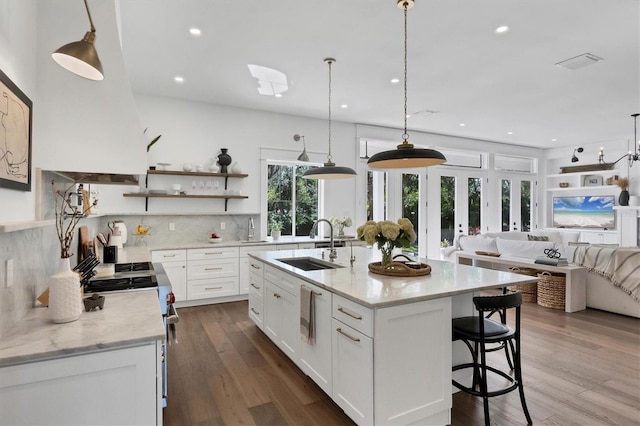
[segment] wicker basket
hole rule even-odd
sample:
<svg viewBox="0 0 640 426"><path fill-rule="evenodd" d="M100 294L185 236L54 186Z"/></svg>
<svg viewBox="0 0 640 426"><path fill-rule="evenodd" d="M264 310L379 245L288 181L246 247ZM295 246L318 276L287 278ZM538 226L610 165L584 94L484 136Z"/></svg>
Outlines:
<svg viewBox="0 0 640 426"><path fill-rule="evenodd" d="M565 297L566 279L564 275L553 275L546 271L538 273L537 300L538 305L549 308L563 310L565 309Z"/></svg>
<svg viewBox="0 0 640 426"><path fill-rule="evenodd" d="M521 284L507 287L510 292L520 291L522 294L522 301L529 303L537 303L537 283L530 283L528 284ZM513 267L509 268L511 272L529 276L537 276L539 271L535 269L531 268L519 267Z"/></svg>

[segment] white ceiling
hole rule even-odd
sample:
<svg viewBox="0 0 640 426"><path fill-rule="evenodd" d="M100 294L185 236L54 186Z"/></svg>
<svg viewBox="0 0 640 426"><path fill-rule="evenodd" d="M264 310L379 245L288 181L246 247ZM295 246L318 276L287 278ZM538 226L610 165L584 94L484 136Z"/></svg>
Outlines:
<svg viewBox="0 0 640 426"><path fill-rule="evenodd" d="M418 0L408 14L409 47L408 112L426 110L438 111L431 115L414 115L409 120L409 129L545 148L634 139L632 114L640 111L640 1L634 0ZM134 91L212 103L327 119L328 102L328 68L322 59L333 56L333 120L401 128L403 124L403 12L396 7L396 0L138 0L121 2L123 51ZM282 98L257 94L258 81L251 77L246 64L255 64L277 69L288 75L289 89ZM588 52L605 60L572 72L553 64ZM508 33L497 36L493 30L502 24L511 27ZM196 39L188 33L191 26L201 28L203 35ZM172 80L178 74L186 80L180 86ZM398 85L389 83L393 77L402 79Z"/></svg>

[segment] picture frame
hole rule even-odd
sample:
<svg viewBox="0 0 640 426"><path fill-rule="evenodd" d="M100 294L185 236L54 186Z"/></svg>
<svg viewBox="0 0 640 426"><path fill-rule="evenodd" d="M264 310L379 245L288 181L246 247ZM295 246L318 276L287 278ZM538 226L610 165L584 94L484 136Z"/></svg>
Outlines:
<svg viewBox="0 0 640 426"><path fill-rule="evenodd" d="M585 175L583 179L583 186L587 187L590 186L602 186L603 184L603 176L601 175Z"/></svg>
<svg viewBox="0 0 640 426"><path fill-rule="evenodd" d="M31 191L32 144L32 102L5 73L0 70L0 187L29 192Z"/></svg>

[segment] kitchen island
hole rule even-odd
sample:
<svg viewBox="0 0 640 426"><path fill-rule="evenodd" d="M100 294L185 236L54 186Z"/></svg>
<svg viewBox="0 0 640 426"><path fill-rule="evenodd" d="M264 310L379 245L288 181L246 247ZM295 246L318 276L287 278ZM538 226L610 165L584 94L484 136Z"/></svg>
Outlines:
<svg viewBox="0 0 640 426"><path fill-rule="evenodd" d="M82 313L77 321L58 325L51 321L46 306L35 307L0 343L0 424L162 424L161 391L161 347L166 335L160 311L157 289L106 294L104 309Z"/></svg>
<svg viewBox="0 0 640 426"><path fill-rule="evenodd" d="M432 268L431 275L419 277L394 277L374 274L368 271L368 263L380 260L380 251L361 247L338 249L336 261L322 260L323 249L261 252L250 253L251 286L249 296L249 316L280 349L310 377L358 424L450 424L452 365L464 361L468 354L458 342L451 343L451 318L475 314L471 298L479 291L513 285L534 282L535 278L511 273L424 259ZM303 286L314 293L316 342L311 346L300 339L300 297ZM290 265L292 259L312 259L317 264L334 266L328 269L304 270ZM351 267L350 260L352 255L357 259Z"/></svg>

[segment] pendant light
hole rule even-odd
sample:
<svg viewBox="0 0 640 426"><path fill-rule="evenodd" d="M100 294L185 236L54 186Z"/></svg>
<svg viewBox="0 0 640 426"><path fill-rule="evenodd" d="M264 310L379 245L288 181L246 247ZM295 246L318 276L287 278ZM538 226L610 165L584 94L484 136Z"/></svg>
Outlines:
<svg viewBox="0 0 640 426"><path fill-rule="evenodd" d="M441 153L435 150L414 148L414 145L408 142L409 136L407 132L407 11L414 6L414 0L397 0L397 7L404 10L404 132L402 136L403 141L399 144L395 150L384 151L371 156L367 163L371 168L411 168L438 165L446 162L445 156Z"/></svg>
<svg viewBox="0 0 640 426"><path fill-rule="evenodd" d="M52 58L60 65L64 68L73 73L90 80L103 80L104 76L102 66L96 50L94 44L96 33L87 2L87 0L84 0L85 6L88 16L90 24L90 31L87 31L83 39L79 41L70 43L63 46L58 49L52 54Z"/></svg>
<svg viewBox="0 0 640 426"><path fill-rule="evenodd" d="M331 75L332 65L336 60L332 58L327 58L323 61L328 64L329 70L329 87L328 128L328 149L327 162L325 162L323 167L315 167L308 170L304 173L302 177L308 179L339 179L352 178L356 176L356 172L352 169L347 167L337 166L335 164L332 160L331 149Z"/></svg>

